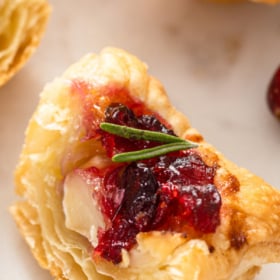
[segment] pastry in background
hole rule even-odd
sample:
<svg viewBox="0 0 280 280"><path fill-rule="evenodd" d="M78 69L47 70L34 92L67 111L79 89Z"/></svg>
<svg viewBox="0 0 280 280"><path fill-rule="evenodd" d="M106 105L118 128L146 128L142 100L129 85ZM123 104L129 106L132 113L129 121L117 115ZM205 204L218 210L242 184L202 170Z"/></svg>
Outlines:
<svg viewBox="0 0 280 280"><path fill-rule="evenodd" d="M262 4L274 5L279 3L280 1L278 0L249 0L249 2L252 2ZM243 0L213 0L214 2L221 3L242 3L245 1Z"/></svg>
<svg viewBox="0 0 280 280"><path fill-rule="evenodd" d="M278 0L251 0L252 2L259 3L270 4L271 5L278 4L280 1Z"/></svg>
<svg viewBox="0 0 280 280"><path fill-rule="evenodd" d="M253 2L258 3L262 3L267 4L274 5L279 3L279 0L250 0Z"/></svg>
<svg viewBox="0 0 280 280"><path fill-rule="evenodd" d="M15 174L16 192L22 198L11 207L11 211L22 234L40 265L51 272L55 279L87 280L127 279L152 280L252 280L264 263L280 262L280 193L260 178L229 161L203 138L201 134L191 126L186 117L172 106L161 83L148 74L146 65L134 56L120 49L106 48L98 55L89 53L43 89L39 104L27 127L25 142Z"/></svg>
<svg viewBox="0 0 280 280"><path fill-rule="evenodd" d="M0 86L9 80L16 72L20 70L29 58L34 52L38 45L44 32L49 15L50 7L46 0L2 0L0 3L0 79Z"/></svg>

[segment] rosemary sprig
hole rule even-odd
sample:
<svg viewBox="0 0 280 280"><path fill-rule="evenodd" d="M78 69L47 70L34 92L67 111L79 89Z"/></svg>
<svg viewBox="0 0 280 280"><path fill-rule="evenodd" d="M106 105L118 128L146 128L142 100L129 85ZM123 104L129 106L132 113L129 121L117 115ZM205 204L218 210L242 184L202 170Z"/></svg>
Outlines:
<svg viewBox="0 0 280 280"><path fill-rule="evenodd" d="M156 141L157 142L166 143L161 145L151 148L144 149L136 151L121 153L116 155L112 157L112 161L117 162L126 162L135 161L152 158L176 151L193 148L197 147L198 145L192 142L179 138L179 137L159 132L139 129L129 127L110 123L104 122L100 124L100 128L105 131L118 136L129 139L136 140Z"/></svg>
<svg viewBox="0 0 280 280"><path fill-rule="evenodd" d="M126 152L114 155L112 158L113 163L114 162L128 162L142 160L152 158L166 154L172 152L186 149L195 147L197 145L194 145L188 142L178 142L176 143L171 143L158 146L141 150L129 152Z"/></svg>
<svg viewBox="0 0 280 280"><path fill-rule="evenodd" d="M114 124L112 123L104 122L100 124L100 128L105 131L118 136L129 139L136 140L146 140L160 142L165 143L184 142L186 141L176 136L174 136L164 133L154 131L139 129L134 128L126 126Z"/></svg>

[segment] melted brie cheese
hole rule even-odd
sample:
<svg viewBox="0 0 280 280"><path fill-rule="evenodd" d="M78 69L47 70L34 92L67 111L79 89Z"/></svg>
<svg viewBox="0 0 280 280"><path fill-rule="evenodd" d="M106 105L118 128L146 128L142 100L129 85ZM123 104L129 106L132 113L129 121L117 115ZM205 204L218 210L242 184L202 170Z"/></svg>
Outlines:
<svg viewBox="0 0 280 280"><path fill-rule="evenodd" d="M66 227L70 229L79 233L87 238L91 242L93 246L97 246L97 232L99 228L104 228L105 224L103 216L96 200L93 194L93 188L98 188L99 178L95 179L96 186L93 186L87 183L78 173L74 171L67 175L64 184L63 211L64 209Z"/></svg>

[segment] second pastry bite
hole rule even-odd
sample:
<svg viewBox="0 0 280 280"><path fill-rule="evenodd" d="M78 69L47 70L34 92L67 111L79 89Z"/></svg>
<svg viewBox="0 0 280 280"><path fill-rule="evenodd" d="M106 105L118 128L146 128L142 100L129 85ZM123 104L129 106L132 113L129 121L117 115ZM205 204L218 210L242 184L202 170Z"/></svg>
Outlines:
<svg viewBox="0 0 280 280"><path fill-rule="evenodd" d="M46 0L4 0L0 2L0 22L1 20L0 29L0 87L15 75L24 65L37 48L45 31L46 25L49 17L50 7Z"/></svg>

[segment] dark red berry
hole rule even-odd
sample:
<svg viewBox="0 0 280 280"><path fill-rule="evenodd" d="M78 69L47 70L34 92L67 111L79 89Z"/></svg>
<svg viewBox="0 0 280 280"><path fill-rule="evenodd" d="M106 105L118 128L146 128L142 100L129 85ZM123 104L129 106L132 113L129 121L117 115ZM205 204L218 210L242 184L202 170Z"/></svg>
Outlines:
<svg viewBox="0 0 280 280"><path fill-rule="evenodd" d="M118 103L113 103L106 109L105 114L105 122L108 122L120 125L124 125L132 127L137 127L138 123L137 119L132 110L122 104ZM116 136L106 132L102 131L101 133L102 137L102 143L106 150L109 157L111 157L117 153L121 153L127 151L132 151L135 147L133 141Z"/></svg>
<svg viewBox="0 0 280 280"><path fill-rule="evenodd" d="M106 109L105 114L105 122L108 122L121 125L125 125L131 127L137 127L138 121L137 123L137 119L132 110L131 110L126 106L122 104L118 103L113 103Z"/></svg>
<svg viewBox="0 0 280 280"><path fill-rule="evenodd" d="M174 130L169 129L163 124L155 117L150 115L143 115L138 117L138 126L139 128L148 130L160 132L172 135L175 135L173 131Z"/></svg>
<svg viewBox="0 0 280 280"><path fill-rule="evenodd" d="M124 196L121 208L120 213L124 216L133 224L134 224L139 231L145 231L151 223L155 213L156 208L158 183L155 178L150 168L143 163L133 163L128 165L125 171L123 172L121 186L125 189Z"/></svg>
<svg viewBox="0 0 280 280"><path fill-rule="evenodd" d="M276 71L269 85L267 93L267 99L268 105L272 113L279 119L280 119L280 66Z"/></svg>

